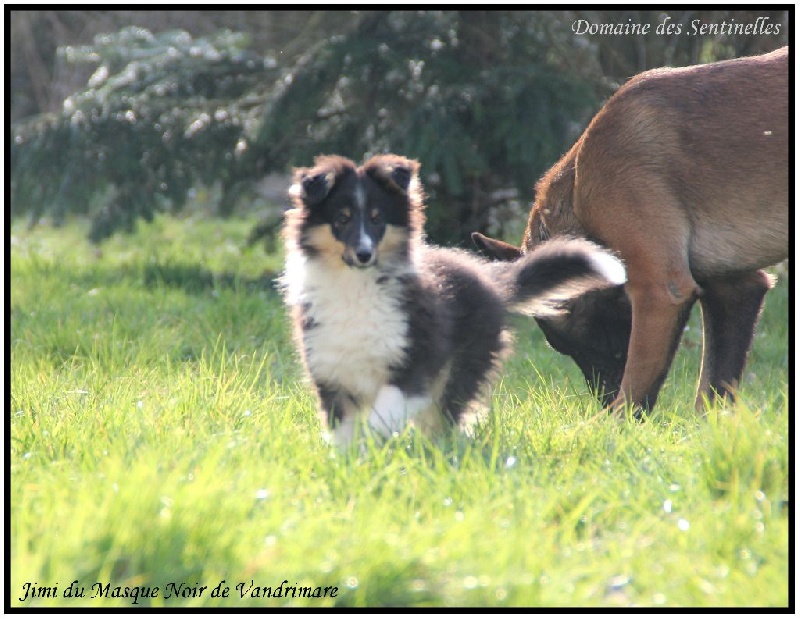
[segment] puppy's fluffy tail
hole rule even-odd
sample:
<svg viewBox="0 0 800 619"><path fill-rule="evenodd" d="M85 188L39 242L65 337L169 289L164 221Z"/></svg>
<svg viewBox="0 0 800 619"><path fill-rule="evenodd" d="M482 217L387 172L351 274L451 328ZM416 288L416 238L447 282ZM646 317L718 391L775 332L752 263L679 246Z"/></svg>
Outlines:
<svg viewBox="0 0 800 619"><path fill-rule="evenodd" d="M624 265L608 251L587 240L566 238L550 240L512 263L491 263L492 275L500 285L509 308L512 312L541 317L550 316L561 313L566 302L593 289L611 287L625 283L626 277Z"/></svg>

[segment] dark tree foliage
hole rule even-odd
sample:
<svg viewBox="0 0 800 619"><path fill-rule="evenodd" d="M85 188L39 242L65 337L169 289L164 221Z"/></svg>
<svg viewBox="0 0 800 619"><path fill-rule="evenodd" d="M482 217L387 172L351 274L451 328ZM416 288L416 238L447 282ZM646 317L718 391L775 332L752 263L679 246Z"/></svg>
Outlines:
<svg viewBox="0 0 800 619"><path fill-rule="evenodd" d="M206 39L195 39L183 30L154 35L140 28L127 28L115 34L97 36L92 46L60 49L68 62L91 62L99 65L84 89L65 99L61 114L43 115L14 127L11 148L11 188L13 213L28 213L33 224L46 212L58 223L68 213L92 214L91 240L100 241L118 229L131 230L140 217L149 221L157 210L180 211L191 188L219 181L223 191L219 211L223 215L230 213L239 189L254 176L247 155L248 135L257 126L264 100L258 95L276 76L261 58L246 51L242 36L228 32Z"/></svg>
<svg viewBox="0 0 800 619"><path fill-rule="evenodd" d="M92 240L99 241L118 229L131 229L139 218L149 220L157 210L181 210L191 187L218 183L222 190L219 214L230 214L240 193L263 174L309 163L320 153L341 153L357 159L377 152L394 151L421 160L430 197L429 232L437 241L462 241L472 229L485 229L493 203L509 195L509 188L526 195L537 173L559 156L595 101L590 85L548 62L544 22L531 13L432 11L371 11L362 13L349 34L330 37L310 46L299 62L281 76L264 59L247 52L242 37L229 33L199 40L180 30L155 35L136 27L97 37L91 46L60 49L66 62L89 62L99 65L84 89L67 98L60 114L42 116L14 127L11 152L12 212L29 214L32 223L47 213L57 222L68 213L87 213L93 217Z"/></svg>
<svg viewBox="0 0 800 619"><path fill-rule="evenodd" d="M139 219L149 220L156 211L179 212L193 187L219 186L218 214L226 217L265 174L311 164L315 155L337 153L357 160L387 150L420 160L428 196L428 234L434 241L447 244L464 242L472 230L508 235L507 222L523 226L533 183L571 145L604 98L631 75L654 66L679 65L765 51L786 43L789 28L787 12L696 11L688 8L668 15L676 23L752 22L759 16L783 27L781 36L647 37L577 36L570 27L576 21L658 24L668 16L660 11L357 11L263 12L285 27L281 45L262 56L251 51L247 36L228 32L199 39L180 29L154 34L141 28L126 28L114 34L98 35L91 46L59 48L60 62L97 67L86 86L65 99L61 112L33 117L12 126L10 152L11 214L26 214L33 224L46 214L57 224L70 212L92 216L91 238L98 242L116 230L131 229ZM276 228L270 223L254 231L255 238ZM97 16L113 17L114 12L97 11Z"/></svg>
<svg viewBox="0 0 800 619"><path fill-rule="evenodd" d="M349 35L334 38L312 49L285 78L285 85L268 106L257 140L265 166L308 165L318 153L339 153L358 159L375 153L393 151L420 160L429 198L428 234L439 242L463 241L471 230L485 229L492 212L491 205L515 190L527 197L536 175L562 153L597 100L591 84L548 62L548 38L542 31L547 24L535 14L498 11L435 12L369 12Z"/></svg>

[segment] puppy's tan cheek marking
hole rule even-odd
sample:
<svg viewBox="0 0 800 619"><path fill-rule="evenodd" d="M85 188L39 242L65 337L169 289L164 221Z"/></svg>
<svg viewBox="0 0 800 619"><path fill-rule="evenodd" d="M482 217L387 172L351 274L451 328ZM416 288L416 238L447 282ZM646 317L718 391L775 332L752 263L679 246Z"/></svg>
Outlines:
<svg viewBox="0 0 800 619"><path fill-rule="evenodd" d="M327 258L336 258L340 260L345 250L345 245L334 237L329 226L319 226L310 230L307 234L307 241L312 246L321 254Z"/></svg>
<svg viewBox="0 0 800 619"><path fill-rule="evenodd" d="M403 249L407 247L409 236L406 228L391 225L387 225L382 239L378 246L379 252L387 254L400 253Z"/></svg>

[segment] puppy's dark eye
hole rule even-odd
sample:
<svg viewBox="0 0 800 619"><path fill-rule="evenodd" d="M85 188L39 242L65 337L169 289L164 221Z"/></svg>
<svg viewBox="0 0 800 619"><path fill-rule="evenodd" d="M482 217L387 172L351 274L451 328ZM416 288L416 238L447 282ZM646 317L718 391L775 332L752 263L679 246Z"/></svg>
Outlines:
<svg viewBox="0 0 800 619"><path fill-rule="evenodd" d="M351 215L346 211L340 211L337 215L335 220L335 224L340 227L345 225L349 223L351 219Z"/></svg>
<svg viewBox="0 0 800 619"><path fill-rule="evenodd" d="M370 222L374 225L381 225L384 220L382 214L377 210L373 210L370 215Z"/></svg>

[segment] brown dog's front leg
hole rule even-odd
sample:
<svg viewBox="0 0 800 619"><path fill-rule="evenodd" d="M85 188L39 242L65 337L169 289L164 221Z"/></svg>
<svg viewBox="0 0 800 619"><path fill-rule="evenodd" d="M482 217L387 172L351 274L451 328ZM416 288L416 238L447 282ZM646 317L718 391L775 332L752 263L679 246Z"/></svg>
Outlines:
<svg viewBox="0 0 800 619"><path fill-rule="evenodd" d="M649 410L653 407L672 361L696 297L694 293L684 296L682 301L677 301L674 289L670 291L663 287L648 286L629 289L628 293L632 303L632 328L627 360L619 394L612 404L613 409L629 404Z"/></svg>

